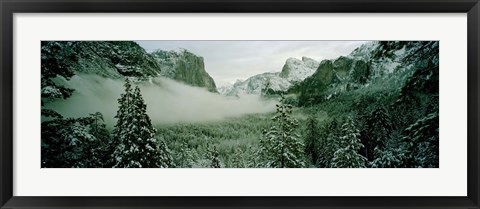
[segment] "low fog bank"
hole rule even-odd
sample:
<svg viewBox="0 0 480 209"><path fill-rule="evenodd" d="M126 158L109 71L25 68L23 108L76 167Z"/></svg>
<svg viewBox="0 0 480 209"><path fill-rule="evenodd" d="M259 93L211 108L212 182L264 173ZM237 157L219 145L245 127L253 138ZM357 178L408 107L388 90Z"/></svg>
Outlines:
<svg viewBox="0 0 480 209"><path fill-rule="evenodd" d="M192 87L163 77L153 78L150 82L143 82L138 84L141 89L142 94L147 106L147 113L151 118L153 124L169 124L181 122L201 122L222 120L231 117L241 116L247 114L271 112L275 110L275 103L278 101L270 100L263 100L260 96L246 95L239 98L232 98L209 92L204 88ZM69 80L66 85L71 88L75 89L73 95L66 100L60 100L46 104L46 107L57 111L67 117L83 117L90 113L101 112L104 116L105 121L110 128L114 125L116 120L114 117L118 108L118 104L117 100L124 91L124 80L119 80L109 79L93 75L76 75Z"/></svg>

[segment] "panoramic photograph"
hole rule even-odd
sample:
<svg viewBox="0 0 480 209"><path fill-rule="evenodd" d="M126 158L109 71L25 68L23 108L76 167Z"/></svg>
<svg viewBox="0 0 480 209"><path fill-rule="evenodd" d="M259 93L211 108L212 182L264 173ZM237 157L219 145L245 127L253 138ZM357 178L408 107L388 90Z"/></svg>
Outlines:
<svg viewBox="0 0 480 209"><path fill-rule="evenodd" d="M439 168L439 41L179 41L134 41L41 41L41 168Z"/></svg>

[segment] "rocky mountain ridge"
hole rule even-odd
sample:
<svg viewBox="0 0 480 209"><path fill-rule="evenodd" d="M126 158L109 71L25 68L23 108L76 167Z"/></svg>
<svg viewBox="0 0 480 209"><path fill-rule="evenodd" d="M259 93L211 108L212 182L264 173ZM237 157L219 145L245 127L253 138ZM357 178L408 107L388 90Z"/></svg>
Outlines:
<svg viewBox="0 0 480 209"><path fill-rule="evenodd" d="M221 93L228 96L238 96L244 94L258 94L262 95L277 94L294 94L300 97L300 104L304 103L308 100L316 100L320 101L329 98L339 93L365 87L388 80L388 86L380 86L379 88L390 88L389 86L393 86L398 90L404 85L407 78L412 75L415 70L427 66L429 61L438 66L438 42L420 41L373 41L362 45L351 52L350 54L333 59L325 60L318 62L310 58L302 57L302 60L291 58L287 59L281 72L271 73L264 73L253 76L243 81L238 81L234 84L230 86L221 87Z"/></svg>
<svg viewBox="0 0 480 209"><path fill-rule="evenodd" d="M182 48L177 49L169 51L157 50L151 53L156 60L159 65L161 70L160 75L198 87L206 87L209 91L213 92L217 92L216 84L212 77L205 71L205 66L203 57L198 56Z"/></svg>
<svg viewBox="0 0 480 209"><path fill-rule="evenodd" d="M421 41L417 42L387 41L378 41L365 44L355 50L347 56L342 56L333 60L323 60L314 74L307 78L296 86L296 89L291 91L301 94L301 100L310 97L329 97L333 94L369 86L373 83L379 82L382 80L390 79L392 81L388 85L400 88L404 83L406 78L416 69L424 67L427 62L433 62L438 66L438 42L431 42ZM419 56L422 50L427 54L437 57L426 58ZM395 76L394 80L389 78Z"/></svg>
<svg viewBox="0 0 480 209"><path fill-rule="evenodd" d="M84 74L94 74L109 78L119 79L125 77L134 77L143 80L154 77L162 76L196 87L203 87L212 92L217 92L215 82L205 70L203 58L183 49L168 51L158 50L152 53L146 52L143 48L133 41L51 41L45 45L47 51L49 47L61 48L59 51L73 51L74 62L63 63L75 71L73 72Z"/></svg>
<svg viewBox="0 0 480 209"><path fill-rule="evenodd" d="M314 73L317 68L319 63L313 59L306 57L302 57L302 60L295 58L288 58L283 67L281 72L269 72L256 75L249 78L244 81L238 81L230 87L222 87L221 91L223 95L232 96L239 96L243 94L272 94L286 91L294 84L303 80Z"/></svg>

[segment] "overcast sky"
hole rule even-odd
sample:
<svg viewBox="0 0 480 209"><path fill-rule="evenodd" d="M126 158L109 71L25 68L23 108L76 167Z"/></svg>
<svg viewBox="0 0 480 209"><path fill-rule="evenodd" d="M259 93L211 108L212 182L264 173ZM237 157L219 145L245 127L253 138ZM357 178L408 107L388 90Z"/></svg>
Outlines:
<svg viewBox="0 0 480 209"><path fill-rule="evenodd" d="M356 48L366 41L137 41L147 52L151 52L156 49L169 50L180 48L184 48L193 53L204 58L205 65L205 69L214 80L219 87L227 82L232 84L237 80L244 80L252 76L266 72L280 72L286 60L291 57L301 59L303 56L312 58L318 61L336 58L342 55L347 55Z"/></svg>

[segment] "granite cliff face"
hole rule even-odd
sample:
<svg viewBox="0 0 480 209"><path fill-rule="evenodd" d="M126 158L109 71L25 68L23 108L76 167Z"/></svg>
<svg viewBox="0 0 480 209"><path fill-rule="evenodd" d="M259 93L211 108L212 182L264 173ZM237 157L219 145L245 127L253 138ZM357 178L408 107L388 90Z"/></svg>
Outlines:
<svg viewBox="0 0 480 209"><path fill-rule="evenodd" d="M304 79L313 74L319 65L317 61L307 57L302 57L302 60L295 58L288 58L285 63L283 67L281 72L268 73L264 73L253 76L244 81L238 81L230 87L226 91L223 87L221 93L228 96L238 96L244 94L253 94L257 95L262 94L262 95L269 94L276 94L285 92L293 85L304 80Z"/></svg>
<svg viewBox="0 0 480 209"><path fill-rule="evenodd" d="M280 77L278 72L276 73L265 73L256 75L251 77L244 81L238 81L227 91L222 91L224 95L231 96L238 96L250 94L255 95L263 95L268 93L266 92L280 92L288 89L292 84L285 79Z"/></svg>
<svg viewBox="0 0 480 209"><path fill-rule="evenodd" d="M318 68L319 64L316 60L306 57L302 57L302 60L297 59L295 58L291 58L287 59L285 64L282 69L282 70L279 75L280 77L284 78L288 81L291 82L295 82L302 81L306 78L312 75L315 71Z"/></svg>
<svg viewBox="0 0 480 209"><path fill-rule="evenodd" d="M120 41L51 41L44 45L47 50L54 47L60 50L56 51L72 51L72 55L76 58L76 62L64 63L66 64L77 73L90 74L94 74L110 78L121 78L125 76L138 77L146 77L159 75L160 70L159 66L153 57L147 53L144 49L134 42Z"/></svg>
<svg viewBox="0 0 480 209"><path fill-rule="evenodd" d="M391 86L395 89L400 88L411 74L417 69L424 68L428 65L435 66L438 75L438 42L430 42L426 41L414 42L390 41L380 41L367 43L356 49L349 55L340 57L332 60L323 60L319 65L317 70L312 75L296 85L292 92L300 94L300 105L309 99L320 100L323 98L329 98L333 95L338 93L360 88L366 87L372 84L376 84L388 81L382 88L386 88Z"/></svg>
<svg viewBox="0 0 480 209"><path fill-rule="evenodd" d="M228 96L238 96L244 94L270 95L275 94L290 94L298 96L298 105L304 105L310 101L322 102L338 94L358 89L370 89L368 91L397 91L403 88L407 79L413 75L416 71L427 67L437 69L430 71L436 73L427 78L438 78L438 42L420 41L373 41L360 46L349 54L338 58L319 62L307 57L301 59L291 58L287 59L281 71L258 74L243 81L238 81L232 86L221 87L221 93ZM426 77L412 76L419 81L410 81L414 83L425 83Z"/></svg>
<svg viewBox="0 0 480 209"><path fill-rule="evenodd" d="M77 73L84 74L94 74L109 78L120 79L124 77L134 77L140 80L146 80L153 77L164 76L192 86L207 88L210 92L216 92L215 82L205 70L203 58L196 55L183 49L174 51L163 51L159 50L151 54L147 52L135 42L129 41L51 41L44 47L53 47L65 51L73 51L76 62L64 63Z"/></svg>
<svg viewBox="0 0 480 209"><path fill-rule="evenodd" d="M215 83L213 79L205 70L205 66L204 62L203 57L198 56L184 49L178 49L176 50L168 51L158 50L152 53L153 56L159 65L161 70L160 74L163 76L194 86L199 87L206 87L209 91L213 92L217 92Z"/></svg>

